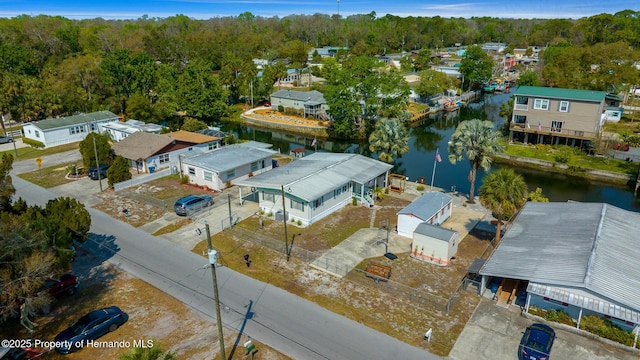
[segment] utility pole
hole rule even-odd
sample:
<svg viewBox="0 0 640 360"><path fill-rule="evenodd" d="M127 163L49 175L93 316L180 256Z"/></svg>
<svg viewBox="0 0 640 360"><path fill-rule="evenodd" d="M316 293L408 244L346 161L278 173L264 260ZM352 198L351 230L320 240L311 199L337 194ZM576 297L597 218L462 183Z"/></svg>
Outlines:
<svg viewBox="0 0 640 360"><path fill-rule="evenodd" d="M228 193L228 206L229 216L230 224L230 228L233 228L232 212L231 207L231 200L230 193Z"/></svg>
<svg viewBox="0 0 640 360"><path fill-rule="evenodd" d="M285 254L288 262L289 259L288 255L288 245L287 224L287 214L285 204L285 196L284 185L281 186L282 192L282 196L283 216L284 233L285 243Z"/></svg>
<svg viewBox="0 0 640 360"><path fill-rule="evenodd" d="M208 248L209 263L210 263L212 273L214 294L216 311L216 317L219 341L221 360L226 360L225 348L223 331L222 327L222 323L220 311L220 305L218 289L217 282L216 268L217 258L217 251L212 248L212 244L211 240L209 224L205 220L205 225Z"/></svg>
<svg viewBox="0 0 640 360"><path fill-rule="evenodd" d="M97 135L94 135L93 138L93 144L96 162L96 166L99 183L101 192L103 191L101 174L99 161L98 156L97 148L96 144L96 140L95 136Z"/></svg>

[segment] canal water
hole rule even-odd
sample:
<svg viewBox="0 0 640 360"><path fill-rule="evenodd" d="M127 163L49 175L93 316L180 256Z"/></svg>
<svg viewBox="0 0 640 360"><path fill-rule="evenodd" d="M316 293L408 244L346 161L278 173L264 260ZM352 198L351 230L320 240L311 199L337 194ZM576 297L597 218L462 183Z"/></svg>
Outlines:
<svg viewBox="0 0 640 360"><path fill-rule="evenodd" d="M427 187L431 182L435 164L434 187L452 190L468 194L470 186L468 179L470 165L466 159L452 165L448 159L447 144L457 125L462 121L476 118L493 122L497 128L504 126L505 119L499 116L500 106L510 98L511 94L499 94L485 97L481 102L475 103L454 112L439 114L410 129L409 152L396 159L391 172L407 176L412 182L424 177ZM529 189L533 191L538 187L542 188L543 194L553 201L605 202L627 210L640 211L640 199L635 197L630 187L617 187L610 184L590 181L570 176L520 168L513 169L523 176ZM222 129L234 132L240 139L260 141L273 144L275 149L285 153L297 148L306 148L308 152L316 151L316 147L311 146L313 139L298 135L243 126L238 126L232 129ZM344 141L318 139L317 144L317 151L356 153L375 158L377 154L372 154L366 142L357 143ZM476 194L486 173L481 170L477 173ZM441 156L442 161L436 163L436 150ZM494 165L491 170L500 168Z"/></svg>

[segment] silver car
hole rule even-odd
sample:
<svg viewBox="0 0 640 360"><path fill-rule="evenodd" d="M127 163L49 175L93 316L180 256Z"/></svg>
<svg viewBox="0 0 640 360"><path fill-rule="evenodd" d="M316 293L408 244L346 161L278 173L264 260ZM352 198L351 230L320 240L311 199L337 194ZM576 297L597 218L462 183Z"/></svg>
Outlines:
<svg viewBox="0 0 640 360"><path fill-rule="evenodd" d="M14 141L13 138L5 136L0 136L0 144L10 143Z"/></svg>

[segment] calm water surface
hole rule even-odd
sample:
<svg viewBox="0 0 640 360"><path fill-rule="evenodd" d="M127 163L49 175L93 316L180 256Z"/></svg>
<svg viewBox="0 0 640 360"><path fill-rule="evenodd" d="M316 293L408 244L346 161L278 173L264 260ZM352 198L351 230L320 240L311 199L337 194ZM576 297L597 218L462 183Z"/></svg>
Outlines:
<svg viewBox="0 0 640 360"><path fill-rule="evenodd" d="M467 159L452 165L448 160L447 144L457 125L461 121L477 118L494 122L497 128L504 124L504 119L498 116L500 105L509 100L510 93L484 97L484 101L466 107L457 112L440 115L410 129L410 151L395 160L392 172L405 175L413 182L423 176L430 185L434 167L436 149L440 154L443 161L436 164L434 186L448 190L454 189L460 192L469 193L468 175L470 168ZM530 191L540 186L544 194L552 201L563 201L572 200L586 202L605 202L627 210L640 211L640 200L634 196L631 188L614 186L609 184L589 181L573 177L534 170L515 168L524 178ZM310 152L315 150L311 146L312 138L280 132L240 126L230 129L241 139L248 139L271 143L283 153L287 153L293 149L303 147ZM318 139L318 151L357 153L370 157L377 158L368 148L368 144ZM476 183L476 194L486 173L479 170ZM494 166L492 170L500 167Z"/></svg>

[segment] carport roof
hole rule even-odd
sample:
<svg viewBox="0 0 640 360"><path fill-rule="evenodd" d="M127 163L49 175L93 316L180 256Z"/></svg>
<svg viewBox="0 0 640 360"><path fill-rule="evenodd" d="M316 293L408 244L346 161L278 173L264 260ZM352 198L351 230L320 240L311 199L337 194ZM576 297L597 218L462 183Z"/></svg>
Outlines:
<svg viewBox="0 0 640 360"><path fill-rule="evenodd" d="M363 184L375 177L388 171L393 166L358 154L330 153L313 153L285 165L243 180L238 181L236 185L247 186L265 189L280 190L282 186L293 195L305 201L312 201L342 185L352 181Z"/></svg>
<svg viewBox="0 0 640 360"><path fill-rule="evenodd" d="M491 256L480 271L481 275L520 279L551 286L584 289L636 310L640 310L640 237L635 226L640 222L640 214L624 210L608 204L571 202L563 203L533 203L529 202L524 207Z"/></svg>

